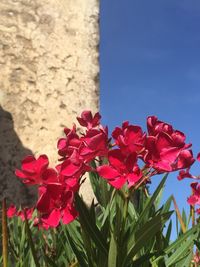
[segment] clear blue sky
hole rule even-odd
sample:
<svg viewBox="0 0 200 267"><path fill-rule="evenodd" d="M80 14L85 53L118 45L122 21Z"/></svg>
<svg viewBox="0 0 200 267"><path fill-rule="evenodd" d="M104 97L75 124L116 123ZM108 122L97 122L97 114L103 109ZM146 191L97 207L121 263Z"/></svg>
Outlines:
<svg viewBox="0 0 200 267"><path fill-rule="evenodd" d="M101 11L100 26L101 32L100 55L101 73L100 71L101 103L100 107L103 118L103 123L107 125L112 129L123 121L128 120L134 124L139 124L145 129L147 115L156 115L160 119L172 124L174 128L183 131L187 137L187 141L193 143L193 149L195 156L200 149L200 56L200 0L164 0L101 0ZM190 194L190 180L180 182L176 180L177 173L169 175L166 191L164 197L166 197L173 193L177 199L178 204L182 207L187 205L186 199ZM200 164L196 163L193 168L194 174L200 174ZM154 180L161 180L156 176Z"/></svg>

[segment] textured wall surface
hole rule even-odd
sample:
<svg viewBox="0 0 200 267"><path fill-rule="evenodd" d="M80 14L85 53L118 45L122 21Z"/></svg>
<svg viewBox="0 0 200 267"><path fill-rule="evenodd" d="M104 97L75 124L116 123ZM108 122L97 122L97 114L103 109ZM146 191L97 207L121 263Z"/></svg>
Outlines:
<svg viewBox="0 0 200 267"><path fill-rule="evenodd" d="M58 137L62 136L63 126L71 126L76 116L84 109L98 110L98 75L99 71L98 58L98 51L99 35L98 28L99 6L98 0L0 0L0 135L0 192L18 202L20 198L25 202L29 193L27 189L20 185L12 173L14 168L19 165L20 158L30 153L37 154L47 153L53 163L57 157L56 144Z"/></svg>

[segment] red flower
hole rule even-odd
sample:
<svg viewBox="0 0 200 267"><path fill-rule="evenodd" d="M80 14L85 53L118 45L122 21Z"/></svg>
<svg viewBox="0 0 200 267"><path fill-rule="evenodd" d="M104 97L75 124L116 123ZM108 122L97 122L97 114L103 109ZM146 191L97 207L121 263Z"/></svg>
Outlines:
<svg viewBox="0 0 200 267"><path fill-rule="evenodd" d="M108 132L107 128L100 127L100 129L91 129L87 131L86 135L84 135L81 139L82 143L79 150L79 153L83 160L87 162L91 161L93 159L98 156L106 156L108 152Z"/></svg>
<svg viewBox="0 0 200 267"><path fill-rule="evenodd" d="M86 111L88 110L81 112L81 117L77 117L77 119L81 126L86 127L89 129L93 128L99 125L100 123L101 115L97 112L94 116L93 118L91 111Z"/></svg>
<svg viewBox="0 0 200 267"><path fill-rule="evenodd" d="M183 170L179 171L178 181L179 180L181 180L185 178L200 179L200 176L195 176L190 173L190 168L185 169L187 170ZM185 164L185 160L187 160L187 155L188 151L187 153L185 151L184 155L185 154L184 160L180 160L181 163L182 161L183 166ZM197 160L200 161L200 152L197 156ZM190 162L190 156L188 153L189 160ZM185 150L187 151L189 150ZM182 156L181 154L180 156ZM179 164L180 167L180 163Z"/></svg>
<svg viewBox="0 0 200 267"><path fill-rule="evenodd" d="M16 207L12 204L11 204L9 208L7 210L7 217L10 218L14 217L16 215L17 211Z"/></svg>
<svg viewBox="0 0 200 267"><path fill-rule="evenodd" d="M144 148L145 136L145 135L142 130L141 127L133 125L129 125L129 122L125 122L122 124L122 128L116 127L112 134L113 139L114 137L115 142L120 148L122 152L122 153L126 155L130 153L135 152L138 154L141 153Z"/></svg>
<svg viewBox="0 0 200 267"><path fill-rule="evenodd" d="M192 183L191 182L192 194L187 200L188 203L193 206L196 204L200 205L200 184L199 184L196 182Z"/></svg>
<svg viewBox="0 0 200 267"><path fill-rule="evenodd" d="M16 216L20 217L23 222L25 219L25 214L26 212L26 216L28 220L32 219L33 211L34 213L34 208L24 208L24 209L17 212Z"/></svg>
<svg viewBox="0 0 200 267"><path fill-rule="evenodd" d="M193 257L193 261L197 264L200 264L200 254L198 250L196 250L196 252Z"/></svg>
<svg viewBox="0 0 200 267"><path fill-rule="evenodd" d="M40 197L37 203L37 209L40 213L40 221L43 226L44 223L44 227L50 226L51 227L57 227L61 219L64 224L67 224L74 220L77 216L77 213L74 207L74 194L72 191L68 191L66 187L62 184L58 183L49 183L48 185L39 187L39 191Z"/></svg>
<svg viewBox="0 0 200 267"><path fill-rule="evenodd" d="M80 156L76 150L74 150L74 151L70 158L67 159L63 161L64 162L56 167L60 169L60 174L66 177L73 177L79 179L80 179L83 174L87 171L89 171L92 169L87 165L86 165L80 157Z"/></svg>
<svg viewBox="0 0 200 267"><path fill-rule="evenodd" d="M108 180L109 183L116 188L119 189L127 182L129 187L133 186L141 179L142 175L141 171L136 163L137 161L137 157L136 153L132 153L127 157L124 156L119 149L117 149L109 151L108 156L109 164L111 165L104 165L97 168L97 171L100 176Z"/></svg>
<svg viewBox="0 0 200 267"><path fill-rule="evenodd" d="M33 211L34 213L34 208L25 208L22 210L17 211L16 207L14 205L10 205L10 206L7 211L7 217L10 218L11 218L15 216L20 217L23 222L25 219L25 214L24 214L26 211L26 215L28 220L32 219Z"/></svg>
<svg viewBox="0 0 200 267"><path fill-rule="evenodd" d="M168 172L190 167L194 163L195 159L193 157L192 151L187 149L192 145L190 144L185 144L185 135L181 132L173 129L171 125L160 121L158 121L156 117L152 116L147 119L147 127L149 132L149 136L147 136L146 141L146 153L143 157L143 160L158 171L163 172L167 171Z"/></svg>
<svg viewBox="0 0 200 267"><path fill-rule="evenodd" d="M57 174L55 170L51 168L48 168L49 163L48 159L46 155L42 155L37 159L36 160L34 156L28 156L22 161L22 165L21 170L16 169L15 173L19 178L23 179L22 181L27 184L44 184L50 182L56 181L57 179Z"/></svg>
<svg viewBox="0 0 200 267"><path fill-rule="evenodd" d="M190 178L194 179L198 178L190 173L190 168L185 169L187 170L183 170L179 171L179 174L177 178L179 179L177 180L183 180L185 178Z"/></svg>
<svg viewBox="0 0 200 267"><path fill-rule="evenodd" d="M163 132L164 132L170 135L173 133L173 127L169 124L166 123L162 121L159 121L156 116L149 116L147 119L147 127L149 135L154 136L156 136L158 133Z"/></svg>
<svg viewBox="0 0 200 267"><path fill-rule="evenodd" d="M70 157L74 150L78 150L79 146L80 146L81 142L77 133L76 132L76 125L74 125L72 129L66 128L65 127L64 132L66 136L66 138L62 138L58 140L57 146L58 150L58 154L62 156L63 157Z"/></svg>
<svg viewBox="0 0 200 267"><path fill-rule="evenodd" d="M200 215L200 208L199 208L195 210L198 215Z"/></svg>

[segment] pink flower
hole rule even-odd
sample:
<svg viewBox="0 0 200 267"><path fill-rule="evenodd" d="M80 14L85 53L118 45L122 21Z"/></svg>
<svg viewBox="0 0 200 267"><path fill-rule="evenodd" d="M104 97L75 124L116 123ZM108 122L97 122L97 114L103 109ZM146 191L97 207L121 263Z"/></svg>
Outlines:
<svg viewBox="0 0 200 267"><path fill-rule="evenodd" d="M24 183L33 185L36 184L43 184L57 180L57 174L55 170L51 168L48 168L49 163L48 159L46 155L42 155L37 159L33 156L28 156L22 161L22 165L21 170L16 169L15 174L20 178L21 178Z"/></svg>
<svg viewBox="0 0 200 267"><path fill-rule="evenodd" d="M162 121L159 121L156 116L149 116L147 119L147 127L149 135L154 136L156 136L158 133L163 132L164 132L170 135L173 133L173 129L171 125L166 123Z"/></svg>
<svg viewBox="0 0 200 267"><path fill-rule="evenodd" d="M58 153L63 157L62 160L66 159L71 158L74 153L78 153L79 154L79 158L84 162L88 162L95 158L97 156L103 156L107 155L108 149L108 135L107 128L102 128L104 127L100 126L99 129L90 128L81 138L75 133L75 127L71 130L66 132L67 133L66 138L63 138L59 139L57 147L58 147Z"/></svg>
<svg viewBox="0 0 200 267"><path fill-rule="evenodd" d="M190 172L190 168L185 169L187 170L183 170L179 171L178 181L179 180L181 180L185 178L200 179L200 176L196 176L191 174ZM190 162L190 154L189 156L188 152L183 152L185 153L185 157L182 163L184 165L185 165L184 161L187 160L187 155L188 153L189 160ZM197 156L197 160L200 161L200 152ZM180 155L180 159L181 157L183 155ZM180 162L179 165L180 167ZM188 151L187 149L186 151ZM181 163L181 160L180 161Z"/></svg>
<svg viewBox="0 0 200 267"><path fill-rule="evenodd" d="M197 210L196 208L196 212L199 216L200 214L200 208L198 208Z"/></svg>
<svg viewBox="0 0 200 267"><path fill-rule="evenodd" d="M63 163L56 167L59 169L60 169L60 174L66 177L73 177L79 179L80 179L83 174L87 171L89 171L92 169L87 165L85 164L76 150L74 150L74 151L70 158L67 159L63 161Z"/></svg>
<svg viewBox="0 0 200 267"><path fill-rule="evenodd" d="M14 217L15 216L20 217L23 222L25 219L25 214L24 214L26 211L26 215L28 220L32 219L33 211L34 213L34 208L25 208L21 210L19 210L17 211L16 207L14 205L10 205L10 206L7 211L7 217L10 218Z"/></svg>
<svg viewBox="0 0 200 267"><path fill-rule="evenodd" d="M195 159L194 160L192 150L187 150L192 144L185 144L185 135L181 132L173 129L171 125L157 120L158 119L154 116L147 118L147 126L149 133L146 139L146 153L144 153L143 160L148 164L154 168L159 172L163 172L167 171L168 172L190 167L194 163Z"/></svg>
<svg viewBox="0 0 200 267"><path fill-rule="evenodd" d="M198 264L200 264L200 255L198 250L196 250L196 252L193 258L193 261Z"/></svg>
<svg viewBox="0 0 200 267"><path fill-rule="evenodd" d="M25 212L26 214L27 220L28 220L32 219L33 211L34 213L34 208L24 208L24 209L17 212L16 215L16 216L20 217L23 222L25 219Z"/></svg>
<svg viewBox="0 0 200 267"><path fill-rule="evenodd" d="M115 142L120 148L122 152L122 153L126 155L130 153L135 152L138 154L142 152L144 150L145 136L145 135L142 130L141 127L133 125L129 125L129 122L125 122L122 124L122 128L116 127L112 134L113 139L114 137Z"/></svg>
<svg viewBox="0 0 200 267"><path fill-rule="evenodd" d="M183 170L179 171L178 180L183 180L185 178L190 178L194 179L198 178L190 173L190 168L185 169L187 170Z"/></svg>
<svg viewBox="0 0 200 267"><path fill-rule="evenodd" d="M16 205L11 204L9 208L7 210L7 217L10 218L14 217L16 214L17 210L15 206Z"/></svg>
<svg viewBox="0 0 200 267"><path fill-rule="evenodd" d="M100 156L106 156L108 152L108 132L107 128L100 127L100 129L92 129L88 130L86 134L81 138L82 143L79 150L79 153L82 158L85 162L88 162L94 159L95 157Z"/></svg>
<svg viewBox="0 0 200 267"><path fill-rule="evenodd" d="M86 110L81 113L81 117L77 117L77 119L80 125L84 127L87 127L89 129L93 128L99 125L100 123L101 115L97 112L94 116L94 118L91 112Z"/></svg>
<svg viewBox="0 0 200 267"><path fill-rule="evenodd" d="M193 182L192 184L191 182L192 194L187 200L188 204L193 206L197 204L200 205L200 184L196 183L198 182Z"/></svg>
<svg viewBox="0 0 200 267"><path fill-rule="evenodd" d="M59 224L61 219L64 224L67 224L71 222L76 218L78 214L74 207L74 192L70 191L68 191L66 187L62 184L58 183L49 183L48 185L39 187L39 191L40 197L37 203L37 209L40 213L40 219L41 225L42 225L46 228L47 226L52 227L57 227Z"/></svg>
<svg viewBox="0 0 200 267"><path fill-rule="evenodd" d="M60 138L58 141L57 146L58 150L58 154L62 156L63 157L70 157L74 150L78 150L78 149L80 146L81 142L79 137L77 133L76 132L76 125L74 125L72 129L66 128L65 127L64 132L66 136L66 138Z"/></svg>
<svg viewBox="0 0 200 267"><path fill-rule="evenodd" d="M141 179L142 175L142 174L137 164L137 157L136 153L133 153L126 157L121 153L120 149L116 149L108 152L108 155L109 165L98 166L97 170L98 174L102 177L108 180L109 183L116 188L119 189L127 182L129 187L133 186Z"/></svg>

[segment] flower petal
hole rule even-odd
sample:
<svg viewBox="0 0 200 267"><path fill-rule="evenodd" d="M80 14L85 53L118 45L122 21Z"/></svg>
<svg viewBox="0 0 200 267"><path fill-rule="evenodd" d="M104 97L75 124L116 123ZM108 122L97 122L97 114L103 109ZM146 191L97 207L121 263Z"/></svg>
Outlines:
<svg viewBox="0 0 200 267"><path fill-rule="evenodd" d="M111 180L108 181L109 183L110 184L117 189L121 189L126 182L126 178L123 176L119 176L118 178Z"/></svg>
<svg viewBox="0 0 200 267"><path fill-rule="evenodd" d="M42 215L41 217L41 221L46 224L52 227L56 227L58 226L60 221L61 213L59 209L54 209L52 212L47 215Z"/></svg>
<svg viewBox="0 0 200 267"><path fill-rule="evenodd" d="M63 214L62 218L63 224L68 224L74 220L75 220L78 215L78 212L72 207L69 209L67 208L63 210Z"/></svg>
<svg viewBox="0 0 200 267"><path fill-rule="evenodd" d="M118 171L112 167L108 165L104 165L97 168L97 170L98 174L102 177L106 179L112 179L118 177L119 175Z"/></svg>

